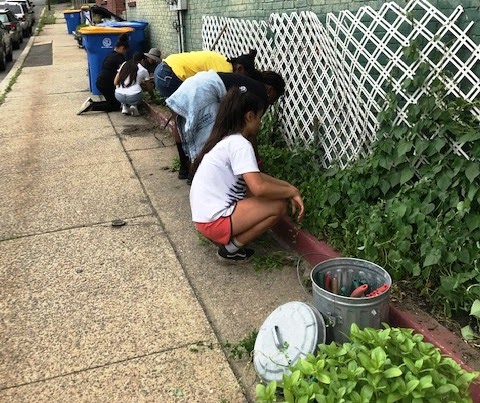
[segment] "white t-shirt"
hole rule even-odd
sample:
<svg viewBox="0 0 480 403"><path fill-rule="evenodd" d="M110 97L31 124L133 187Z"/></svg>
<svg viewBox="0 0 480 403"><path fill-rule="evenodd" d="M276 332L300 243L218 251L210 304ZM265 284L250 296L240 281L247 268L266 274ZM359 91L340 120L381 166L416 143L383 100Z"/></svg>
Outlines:
<svg viewBox="0 0 480 403"><path fill-rule="evenodd" d="M123 87L119 84L116 88L116 92L120 94L127 95L131 95L136 94L142 92L142 89L140 84L150 79L148 71L139 63L138 68L137 77L135 83L128 87ZM128 84L130 80L128 76L124 84ZM121 70L125 63L125 61L118 70L119 71Z"/></svg>
<svg viewBox="0 0 480 403"><path fill-rule="evenodd" d="M213 149L205 155L193 179L190 191L190 203L193 221L200 223L212 222L219 218L231 215L237 201L245 198L246 192L246 185L243 177L243 173L260 172L252 145L242 134L231 134L215 145Z"/></svg>

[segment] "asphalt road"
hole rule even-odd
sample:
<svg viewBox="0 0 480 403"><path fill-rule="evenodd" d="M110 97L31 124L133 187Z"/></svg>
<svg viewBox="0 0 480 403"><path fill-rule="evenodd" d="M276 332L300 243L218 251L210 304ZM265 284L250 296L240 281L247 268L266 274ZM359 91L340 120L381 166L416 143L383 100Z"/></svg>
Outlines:
<svg viewBox="0 0 480 403"><path fill-rule="evenodd" d="M30 38L24 38L23 42L18 50L13 50L13 60L7 63L7 67L5 71L0 73L0 82L4 79L14 65L17 59L18 59L26 45L27 45ZM34 0L35 8L34 6L35 18L36 21L34 25L35 30L39 21L40 15L43 9L46 4L46 0Z"/></svg>

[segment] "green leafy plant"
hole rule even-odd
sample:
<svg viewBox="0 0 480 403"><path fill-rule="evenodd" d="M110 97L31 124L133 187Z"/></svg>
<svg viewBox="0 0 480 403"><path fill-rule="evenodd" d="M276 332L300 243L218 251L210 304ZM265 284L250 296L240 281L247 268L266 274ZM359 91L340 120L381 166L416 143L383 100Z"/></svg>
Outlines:
<svg viewBox="0 0 480 403"><path fill-rule="evenodd" d="M150 92L144 91L144 98L145 102L161 106L166 106L165 100L166 99L162 97L155 91L153 91L153 94L148 93Z"/></svg>
<svg viewBox="0 0 480 403"><path fill-rule="evenodd" d="M476 334L475 333L471 325L467 325L461 329L461 333L465 340L476 342L480 342L480 335ZM470 312L471 320L476 322L474 327L480 328L480 300L478 299L473 302ZM480 286L480 283L479 285L476 286Z"/></svg>
<svg viewBox="0 0 480 403"><path fill-rule="evenodd" d="M170 171L173 172L178 172L180 167L180 161L179 157L174 157L169 168Z"/></svg>
<svg viewBox="0 0 480 403"><path fill-rule="evenodd" d="M227 341L223 342L223 347L227 350L229 358L236 359L243 359L244 355L250 358L250 361L253 357L252 356L256 339L258 334L258 331L254 329L244 338L238 342L233 344Z"/></svg>
<svg viewBox="0 0 480 403"><path fill-rule="evenodd" d="M454 316L461 320L468 315L474 302L480 298L480 264L480 165L480 126L478 117L474 113L480 103L470 103L451 95L440 77L431 82L432 69L427 63L420 63L416 45L412 44L405 52L405 59L416 66L416 76L405 81L401 92L389 90L385 107L378 115L379 129L370 156L355 162L345 169L334 166L326 170L320 168L315 157L309 150L288 149L264 145L261 149L265 170L274 176L290 181L300 189L305 202L306 216L302 226L319 239L325 239L345 256L353 256L378 263L388 270L395 280L404 280L438 312L448 317ZM403 94L420 93L416 103L406 106ZM451 151L460 144L465 156ZM479 332L478 323L473 322L470 327L475 334Z"/></svg>
<svg viewBox="0 0 480 403"><path fill-rule="evenodd" d="M412 329L391 328L385 325L385 329L376 329L368 328L361 330L353 323L350 330L350 342L342 344L319 345L317 355L309 354L290 367L291 374L283 376L283 383L270 382L267 386L256 385L257 402L268 403L278 401L305 403L310 401L332 403L350 402L354 403L373 402L440 402L445 401L470 402L469 386L480 374L479 372L470 373L464 370L454 360L442 356L439 350L432 345L423 341L423 335L414 334ZM278 390L284 399L277 395Z"/></svg>

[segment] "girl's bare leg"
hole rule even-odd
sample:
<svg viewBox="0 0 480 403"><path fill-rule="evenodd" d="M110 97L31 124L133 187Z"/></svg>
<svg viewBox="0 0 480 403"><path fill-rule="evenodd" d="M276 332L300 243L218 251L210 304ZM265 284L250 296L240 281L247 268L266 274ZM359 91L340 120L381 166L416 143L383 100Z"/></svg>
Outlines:
<svg viewBox="0 0 480 403"><path fill-rule="evenodd" d="M239 201L231 217L232 227L232 234L241 244L247 244L265 232L276 224L287 212L287 200L281 199L275 200L258 197L248 197Z"/></svg>

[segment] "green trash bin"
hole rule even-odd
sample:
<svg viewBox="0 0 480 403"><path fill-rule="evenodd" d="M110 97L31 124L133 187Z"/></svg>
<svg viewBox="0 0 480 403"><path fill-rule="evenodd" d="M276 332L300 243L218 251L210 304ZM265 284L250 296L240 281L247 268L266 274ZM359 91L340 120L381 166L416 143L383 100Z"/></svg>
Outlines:
<svg viewBox="0 0 480 403"><path fill-rule="evenodd" d="M104 59L113 51L119 36L124 33L131 33L135 30L130 27L117 28L109 27L88 26L86 27L82 27L79 31L82 36L83 45L87 53L89 84L90 90L93 95L100 95L101 93L96 86L96 81L100 73Z"/></svg>
<svg viewBox="0 0 480 403"><path fill-rule="evenodd" d="M81 22L81 10L64 10L64 17L66 21L68 34L73 34L76 28Z"/></svg>

